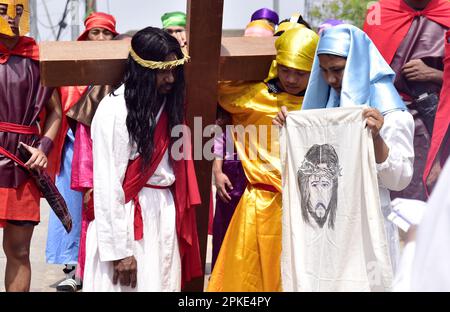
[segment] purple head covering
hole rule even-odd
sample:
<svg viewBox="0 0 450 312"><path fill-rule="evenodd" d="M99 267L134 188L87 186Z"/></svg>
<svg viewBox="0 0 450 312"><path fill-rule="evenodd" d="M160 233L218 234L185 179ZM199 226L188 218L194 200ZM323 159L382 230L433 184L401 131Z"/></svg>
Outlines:
<svg viewBox="0 0 450 312"><path fill-rule="evenodd" d="M279 17L277 13L274 11L267 8L263 8L254 12L251 18L251 21L262 19L266 19L277 25L279 21Z"/></svg>
<svg viewBox="0 0 450 312"><path fill-rule="evenodd" d="M319 35L323 30L327 28L332 27L339 25L344 24L344 21L336 19L328 19L323 22L323 23L319 25L318 30Z"/></svg>

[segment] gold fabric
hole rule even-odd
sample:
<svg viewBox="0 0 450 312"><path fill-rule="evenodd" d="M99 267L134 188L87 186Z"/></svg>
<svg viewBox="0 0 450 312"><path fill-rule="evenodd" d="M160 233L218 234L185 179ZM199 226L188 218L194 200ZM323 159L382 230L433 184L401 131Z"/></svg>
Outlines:
<svg viewBox="0 0 450 312"><path fill-rule="evenodd" d="M258 139L251 142L256 145L257 154L255 159L251 159L251 145L247 140L241 144L234 137L237 152L242 162L249 184L236 209L225 237L208 286L208 291L281 291L281 273L280 269L281 249L281 163L279 157L279 147L278 138L274 139L274 144L270 144L270 138L278 135L276 127L272 127L272 121L282 106L286 106L289 110L297 110L301 109L303 97L295 96L285 93L269 93L266 83L224 83L220 85L219 96L219 104L232 115L232 125L255 126ZM265 184L277 190L277 192L262 189L258 184ZM267 144L262 141L264 128L259 126L266 126L267 132Z"/></svg>
<svg viewBox="0 0 450 312"><path fill-rule="evenodd" d="M299 70L310 72L313 64L315 53L319 39L319 36L313 31L305 27L301 27L299 28L294 28L286 31L276 40L275 44L277 51L277 55L276 60L273 61L268 77L265 81L270 81L278 76L277 69L278 64Z"/></svg>
<svg viewBox="0 0 450 312"><path fill-rule="evenodd" d="M19 27L19 35L22 36L26 34L30 31L30 21L29 0L0 0L0 4L4 4L7 5L7 11L6 15L12 19L16 18L16 6L20 5L23 6L23 12L20 18ZM11 37L15 36L8 22L7 18L2 16L0 19L0 34L6 35Z"/></svg>

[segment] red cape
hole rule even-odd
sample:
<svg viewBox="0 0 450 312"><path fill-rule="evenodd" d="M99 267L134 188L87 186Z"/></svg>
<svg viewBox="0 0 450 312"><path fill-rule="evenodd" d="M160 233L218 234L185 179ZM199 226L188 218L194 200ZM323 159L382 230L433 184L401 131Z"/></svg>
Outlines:
<svg viewBox="0 0 450 312"><path fill-rule="evenodd" d="M194 166L192 159L188 160L174 160L171 156L173 169L176 177L172 190L174 200L176 209L176 228L182 266L182 285L192 279L203 275L197 231L195 206L201 203ZM125 203L135 199L135 214L134 219L135 239L140 240L143 236L143 228L144 226L140 209L140 205L136 200L137 196L140 191L146 184L157 168L167 150L170 146L168 119L167 113L163 112L155 129L154 138L154 151L151 159L149 165L142 171L142 157L139 157L129 163L123 184L125 196ZM185 147L190 147L190 139L183 137ZM185 155L192 156L190 148Z"/></svg>
<svg viewBox="0 0 450 312"><path fill-rule="evenodd" d="M381 6L381 25L369 25L367 16L365 21L364 30L372 40L383 56L389 65L401 43L407 34L415 17L422 15L439 24L450 28L450 2L447 0L432 0L423 11L416 11L406 4L404 0L381 0L368 10L368 14L377 9L377 5Z"/></svg>
<svg viewBox="0 0 450 312"><path fill-rule="evenodd" d="M450 122L450 42L449 44L450 36L450 31L448 31L446 35L446 56L444 62L445 67L444 70L444 74L443 85L440 97L440 102L437 111L434 123L433 132L430 148L429 150L423 178L424 184L426 187L426 180L431 170L433 164L439 151L448 130ZM446 160L442 159L443 163Z"/></svg>
<svg viewBox="0 0 450 312"><path fill-rule="evenodd" d="M21 36L16 46L11 50L7 49L4 45L0 43L0 64L5 64L8 60L11 55L20 56L25 58L29 58L36 61L39 61L39 47L33 38L25 37L26 36Z"/></svg>
<svg viewBox="0 0 450 312"><path fill-rule="evenodd" d="M62 156L62 152L66 136L69 129L69 126L66 115L69 110L74 106L86 91L89 88L86 86L72 86L68 87L61 87L59 90L62 108L63 115L60 128L56 137L54 141L54 146L52 151L50 155L50 161L54 163L56 167L55 170L56 175L59 175L60 169L60 165Z"/></svg>

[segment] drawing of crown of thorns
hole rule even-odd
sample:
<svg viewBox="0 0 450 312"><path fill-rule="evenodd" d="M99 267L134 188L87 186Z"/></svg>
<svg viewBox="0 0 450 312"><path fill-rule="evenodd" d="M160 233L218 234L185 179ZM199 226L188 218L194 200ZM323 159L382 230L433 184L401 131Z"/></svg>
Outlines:
<svg viewBox="0 0 450 312"><path fill-rule="evenodd" d="M314 164L308 160L304 159L301 166L297 172L301 172L304 176L310 176L312 175L320 177L326 177L330 179L338 178L338 177L342 176L341 171L342 173L342 168L337 164L331 166L331 167L327 164L325 163L320 163ZM319 166L325 164L326 166L327 167Z"/></svg>

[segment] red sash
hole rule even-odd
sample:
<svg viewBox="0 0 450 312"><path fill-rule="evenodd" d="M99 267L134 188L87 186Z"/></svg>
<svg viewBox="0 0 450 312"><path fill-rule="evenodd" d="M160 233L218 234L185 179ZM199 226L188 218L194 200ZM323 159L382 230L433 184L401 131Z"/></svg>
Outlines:
<svg viewBox="0 0 450 312"><path fill-rule="evenodd" d="M423 178L423 182L426 188L426 180L430 172L434 162L449 128L450 120L450 44L448 40L450 39L450 31L448 31L446 35L446 56L444 62L445 65L444 72L443 86L441 92L439 105L436 114L433 130L433 134L425 168Z"/></svg>
<svg viewBox="0 0 450 312"><path fill-rule="evenodd" d="M22 162L18 157L7 150L0 146L0 154L3 155L8 158L12 160L17 163L17 164L23 168L28 172L29 170L29 168L24 165L26 164Z"/></svg>
<svg viewBox="0 0 450 312"><path fill-rule="evenodd" d="M143 225L141 209L138 197L139 192L145 187L148 181L153 175L160 163L169 146L168 127L168 118L166 113L162 113L155 130L154 137L154 149L152 157L148 166L142 172L142 157L139 157L129 162L123 183L123 187L125 195L125 202L127 203L133 200L135 205L134 226L134 234L135 240L141 240L143 237Z"/></svg>
<svg viewBox="0 0 450 312"><path fill-rule="evenodd" d="M450 2L447 0L431 0L425 9L421 11L417 11L413 9L402 0L381 0L368 10L368 15L372 12L376 14L374 10L379 5L381 5L381 24L377 25L369 25L366 17L364 30L372 40L387 62L390 64L395 54L408 32L415 17L422 15L435 22L446 27L450 27Z"/></svg>
<svg viewBox="0 0 450 312"><path fill-rule="evenodd" d="M28 126L10 123L4 122L0 122L0 132L4 132L15 133L30 135L39 135L39 131L37 126ZM0 154L12 160L28 171L29 169L25 165L18 157L7 150L0 146Z"/></svg>
<svg viewBox="0 0 450 312"><path fill-rule="evenodd" d="M25 36L21 36L18 42L15 47L11 50L7 49L4 45L0 43L0 64L5 64L8 60L11 55L14 55L32 59L32 60L39 61L39 48L37 44L34 39Z"/></svg>
<svg viewBox="0 0 450 312"><path fill-rule="evenodd" d="M39 130L37 126L28 126L17 124L5 122L0 122L0 132L6 132L22 134L31 135L39 135Z"/></svg>

